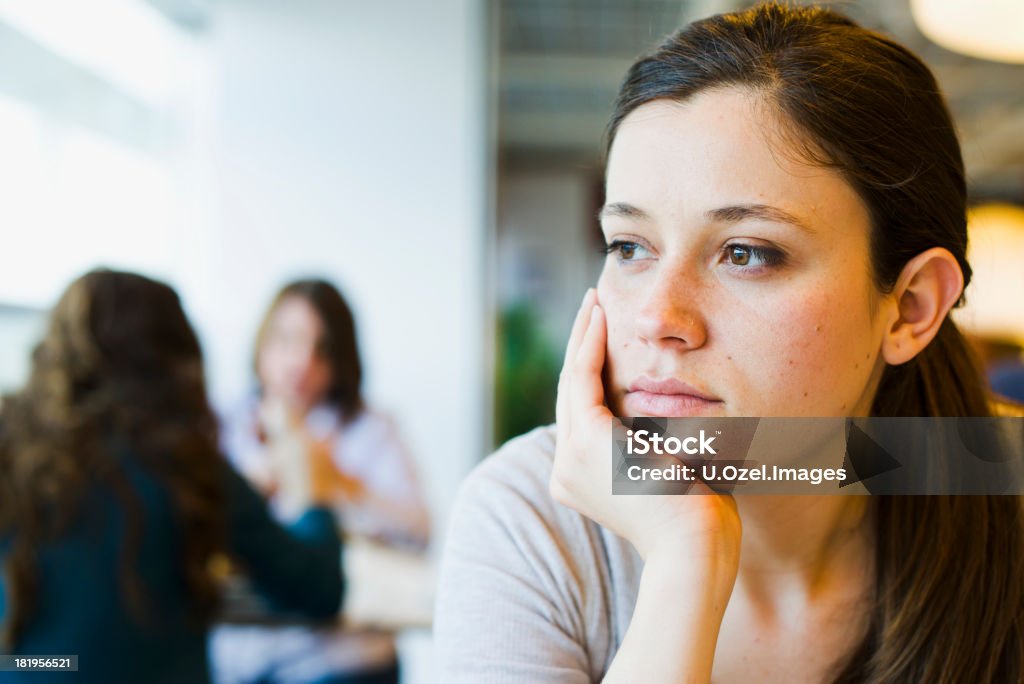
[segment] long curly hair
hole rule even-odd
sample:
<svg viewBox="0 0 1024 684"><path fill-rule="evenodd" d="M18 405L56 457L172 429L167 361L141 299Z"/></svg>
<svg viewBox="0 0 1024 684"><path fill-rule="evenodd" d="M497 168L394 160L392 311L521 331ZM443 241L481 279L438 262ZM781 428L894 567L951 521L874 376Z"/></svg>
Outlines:
<svg viewBox="0 0 1024 684"><path fill-rule="evenodd" d="M11 537L6 562L10 605L2 637L12 648L32 618L40 589L35 549L67 532L91 485L110 486L123 509L126 525L119 564L126 604L138 620L147 620L145 587L134 568L144 527L140 496L127 479L121 460L131 458L166 489L172 503L183 552L181 562L195 620L205 624L217 608L217 586L208 570L209 560L225 546L224 499L216 421L207 399L200 346L175 293L168 285L135 274L97 269L72 282L51 314L46 334L34 351L27 385L0 405L0 537Z"/></svg>

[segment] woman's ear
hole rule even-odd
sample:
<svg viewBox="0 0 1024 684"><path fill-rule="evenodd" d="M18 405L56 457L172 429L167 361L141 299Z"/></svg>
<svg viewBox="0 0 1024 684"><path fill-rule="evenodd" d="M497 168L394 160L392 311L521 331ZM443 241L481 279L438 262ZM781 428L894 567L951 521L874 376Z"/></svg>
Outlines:
<svg viewBox="0 0 1024 684"><path fill-rule="evenodd" d="M964 286L963 274L958 262L947 249L936 247L925 251L915 257L906 264L891 295L897 303L882 343L881 351L884 359L889 365L899 365L912 359L935 337L943 321L960 296Z"/></svg>

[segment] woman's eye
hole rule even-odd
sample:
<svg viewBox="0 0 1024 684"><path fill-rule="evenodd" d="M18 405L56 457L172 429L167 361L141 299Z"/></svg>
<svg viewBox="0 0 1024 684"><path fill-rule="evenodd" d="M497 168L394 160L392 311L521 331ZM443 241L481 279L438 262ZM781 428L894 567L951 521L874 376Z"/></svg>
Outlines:
<svg viewBox="0 0 1024 684"><path fill-rule="evenodd" d="M618 257L620 261L630 261L647 258L650 254L646 248L636 242L620 240L616 240L607 245L603 250L605 254L617 253Z"/></svg>
<svg viewBox="0 0 1024 684"><path fill-rule="evenodd" d="M726 257L731 265L743 267L767 267L779 265L785 260L782 252L776 249L742 244L732 244L725 247Z"/></svg>

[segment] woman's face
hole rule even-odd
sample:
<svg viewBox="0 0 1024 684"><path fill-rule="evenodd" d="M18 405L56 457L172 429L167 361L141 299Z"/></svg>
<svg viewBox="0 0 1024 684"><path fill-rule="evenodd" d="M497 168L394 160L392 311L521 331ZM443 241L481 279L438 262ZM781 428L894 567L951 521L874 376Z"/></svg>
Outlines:
<svg viewBox="0 0 1024 684"><path fill-rule="evenodd" d="M729 415L734 416L828 416L867 415L884 365L879 353L884 326L878 305L882 298L872 284L869 257L869 216L859 197L836 171L804 164L779 130L772 114L747 90L704 91L684 103L657 100L635 109L619 126L609 158L602 230L611 248L597 286L608 324L606 383L609 406L617 416Z"/></svg>
<svg viewBox="0 0 1024 684"><path fill-rule="evenodd" d="M272 313L264 339L257 358L257 371L265 395L276 400L282 400L296 410L304 412L324 399L332 381L331 365L322 352L323 323L315 308L304 297L290 296L282 300Z"/></svg>

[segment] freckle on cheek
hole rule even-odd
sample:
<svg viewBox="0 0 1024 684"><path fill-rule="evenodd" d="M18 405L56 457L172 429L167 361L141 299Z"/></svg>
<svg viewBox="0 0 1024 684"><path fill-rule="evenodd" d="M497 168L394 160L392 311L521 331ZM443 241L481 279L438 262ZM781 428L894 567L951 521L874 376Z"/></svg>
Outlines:
<svg viewBox="0 0 1024 684"><path fill-rule="evenodd" d="M819 323L817 326L816 324L815 330L816 332L820 332L822 328L822 327Z"/></svg>

